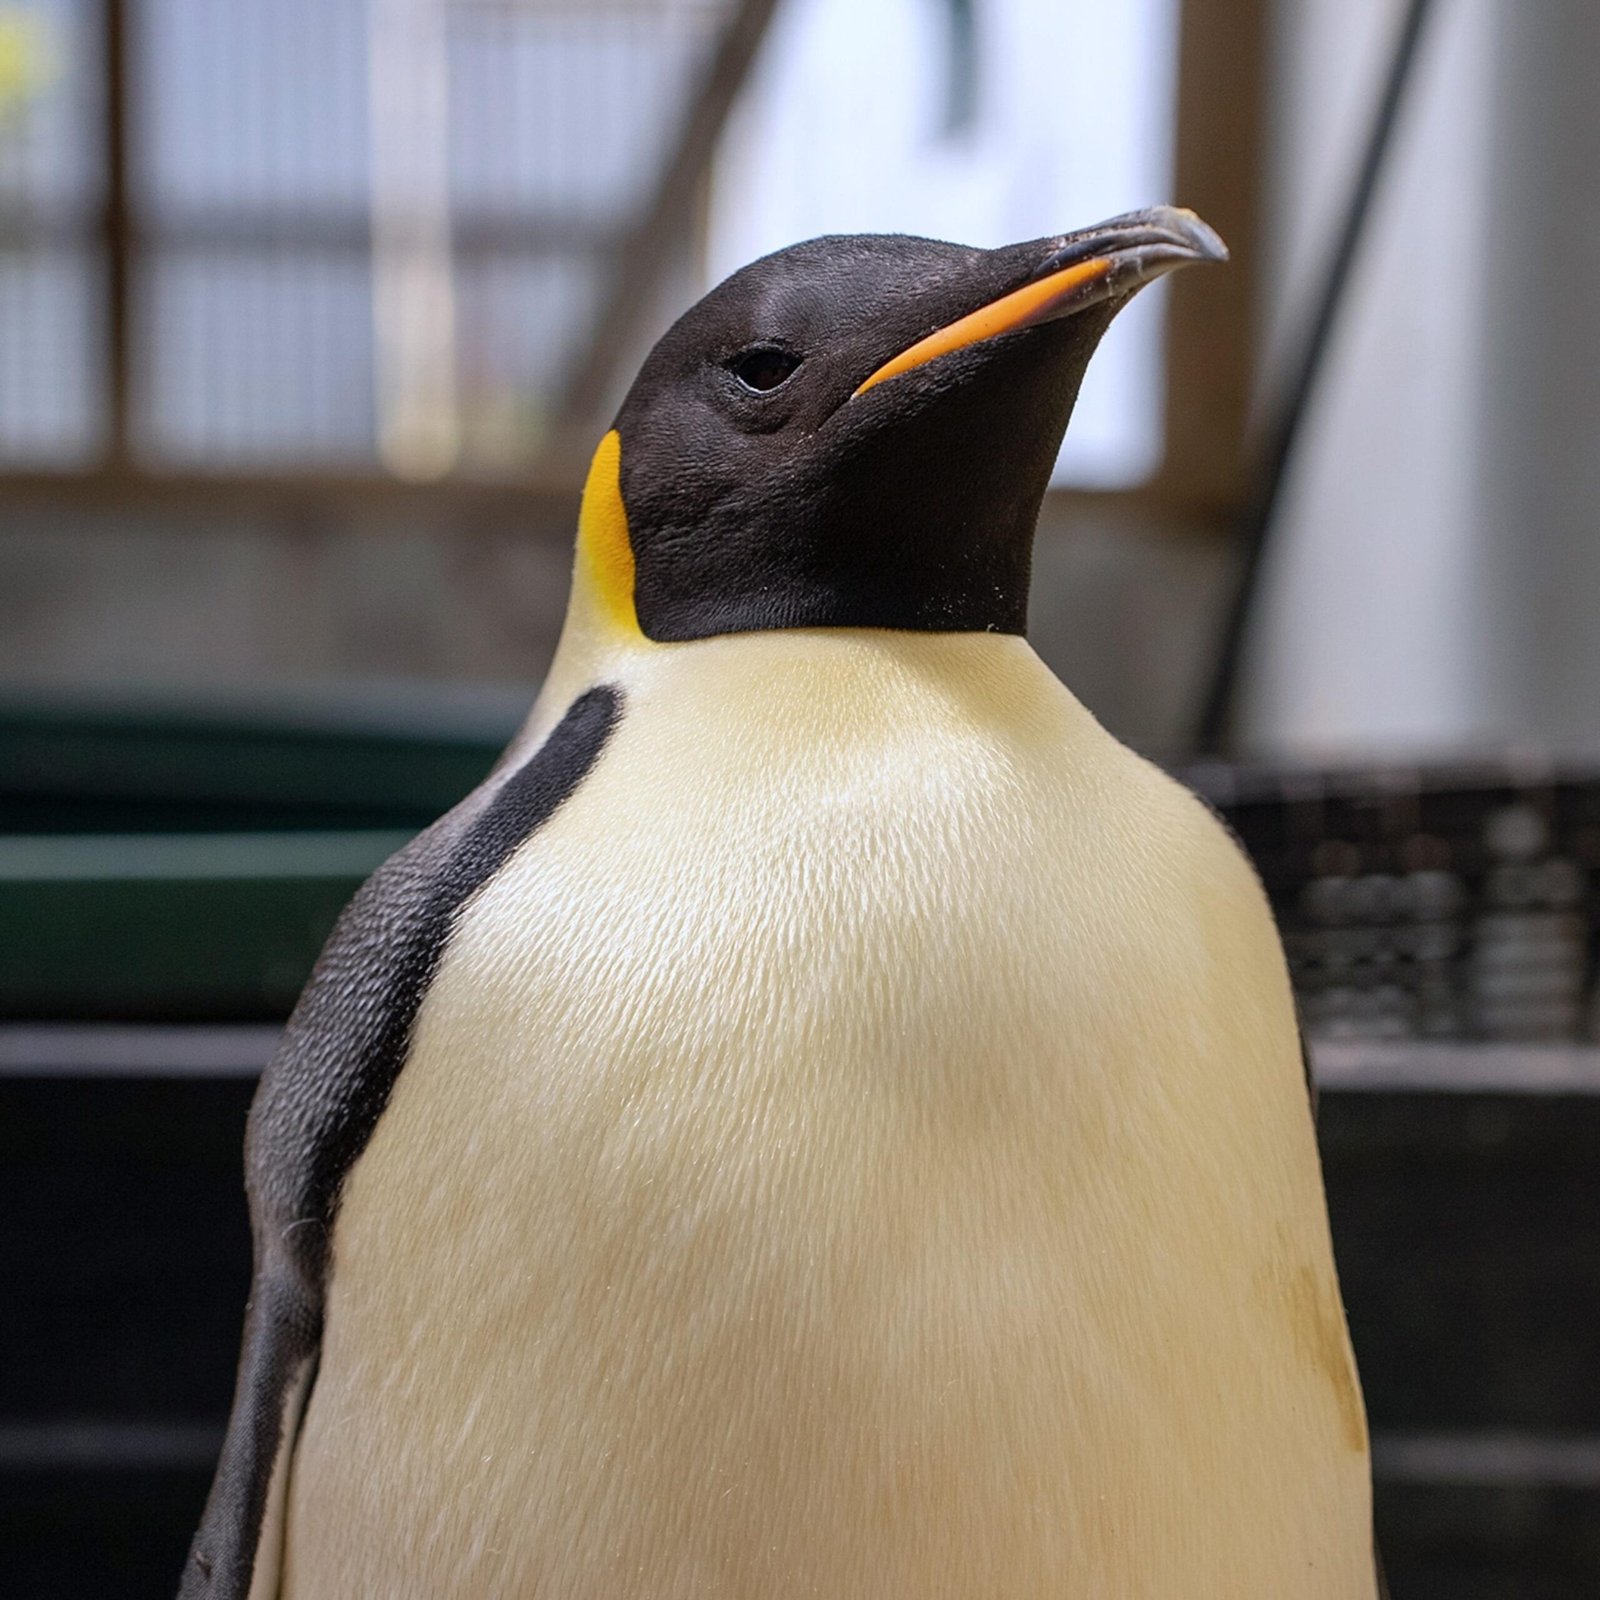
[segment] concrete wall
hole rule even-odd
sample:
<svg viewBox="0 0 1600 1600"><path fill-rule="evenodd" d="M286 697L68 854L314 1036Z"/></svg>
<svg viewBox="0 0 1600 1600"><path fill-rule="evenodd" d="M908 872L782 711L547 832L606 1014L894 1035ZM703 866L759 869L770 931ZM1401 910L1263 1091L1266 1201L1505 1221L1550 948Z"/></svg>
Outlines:
<svg viewBox="0 0 1600 1600"><path fill-rule="evenodd" d="M1600 49L1600 8L1585 0L1445 0L1437 6L1397 155L1291 490L1251 654L1245 732L1252 745L1311 754L1349 750L1410 754L1523 745L1579 750L1600 748L1600 452L1600 330L1589 281L1600 254L1600 101L1592 91ZM1325 242L1401 5L1398 0L1290 0L1281 13L1278 128L1269 250L1282 264L1273 308L1278 324L1302 302L1310 264Z"/></svg>
<svg viewBox="0 0 1600 1600"><path fill-rule="evenodd" d="M289 528L265 521L220 525L200 515L101 515L9 517L0 533L0 689L99 690L134 686L183 692L412 682L483 687L496 705L519 686L530 698L554 646L566 597L571 535L566 520L459 530L383 519ZM1120 734L1145 748L1170 748L1181 729L1193 688L1193 664L1209 640L1210 602L1222 566L1218 552L1177 531L1073 515L1068 527L1051 511L1039 535L1033 615L1034 643L1070 684Z"/></svg>
<svg viewBox="0 0 1600 1600"><path fill-rule="evenodd" d="M436 525L400 523L389 517L300 526L265 520L224 522L197 512L102 514L12 516L0 537L0 687L86 689L151 686L176 690L400 679L537 682L555 644L570 570L570 543L562 533L509 524L462 533Z"/></svg>
<svg viewBox="0 0 1600 1600"><path fill-rule="evenodd" d="M1495 43L1497 74L1488 273L1482 310L1489 356L1484 391L1484 551L1492 604L1490 708L1506 734L1592 752L1600 748L1600 317L1594 285L1600 257L1600 8L1593 0L1502 0Z"/></svg>
<svg viewBox="0 0 1600 1600"><path fill-rule="evenodd" d="M1243 731L1251 745L1316 753L1345 749L1412 751L1470 745L1489 732L1483 688L1488 666L1480 641L1481 529L1475 511L1481 442L1488 130L1493 0L1448 0L1437 7L1396 149L1288 490L1249 665ZM1295 0L1281 13L1275 155L1266 249L1275 271L1268 372L1282 355L1284 329L1298 325L1327 252L1402 5L1397 0Z"/></svg>

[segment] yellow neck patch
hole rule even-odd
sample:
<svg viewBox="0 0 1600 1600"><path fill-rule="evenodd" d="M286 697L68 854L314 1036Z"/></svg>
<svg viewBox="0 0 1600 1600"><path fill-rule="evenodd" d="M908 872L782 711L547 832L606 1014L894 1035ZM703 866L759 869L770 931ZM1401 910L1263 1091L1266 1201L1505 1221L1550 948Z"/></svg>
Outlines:
<svg viewBox="0 0 1600 1600"><path fill-rule="evenodd" d="M577 547L577 582L588 591L594 610L611 628L635 636L641 635L635 605L635 562L620 485L621 440L615 428L602 438L591 461L581 502Z"/></svg>

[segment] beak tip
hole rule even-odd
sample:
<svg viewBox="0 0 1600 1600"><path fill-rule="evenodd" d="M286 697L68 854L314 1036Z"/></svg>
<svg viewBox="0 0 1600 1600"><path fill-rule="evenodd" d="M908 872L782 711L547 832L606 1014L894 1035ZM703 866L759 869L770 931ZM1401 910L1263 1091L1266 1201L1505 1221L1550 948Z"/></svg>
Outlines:
<svg viewBox="0 0 1600 1600"><path fill-rule="evenodd" d="M1002 253L1013 262L1017 253L1047 244L1052 248L1027 282L924 337L876 369L853 391L852 399L890 378L959 348L1062 316L1109 299L1122 303L1145 284L1182 266L1228 261L1229 250L1217 232L1190 209L1161 204L1144 211L1130 213L1090 229L1025 246L1006 247Z"/></svg>
<svg viewBox="0 0 1600 1600"><path fill-rule="evenodd" d="M1230 260L1230 251L1220 235L1193 211L1187 208L1172 207L1169 213L1174 230L1194 252L1197 258L1206 262L1221 263Z"/></svg>

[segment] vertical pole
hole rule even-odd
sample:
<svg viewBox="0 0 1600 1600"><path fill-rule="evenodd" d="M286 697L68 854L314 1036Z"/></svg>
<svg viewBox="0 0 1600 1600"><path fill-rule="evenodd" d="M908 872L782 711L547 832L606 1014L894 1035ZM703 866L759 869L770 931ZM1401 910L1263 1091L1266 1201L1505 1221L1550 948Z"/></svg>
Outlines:
<svg viewBox="0 0 1600 1600"><path fill-rule="evenodd" d="M105 355L106 431L103 451L110 465L124 465L131 455L132 369L132 273L133 233L130 204L129 161L129 115L134 87L131 83L126 0L102 0L102 67L104 88L102 161L104 178L101 227L106 290Z"/></svg>
<svg viewBox="0 0 1600 1600"><path fill-rule="evenodd" d="M1179 13L1174 200L1199 212L1235 250L1225 272L1178 274L1169 293L1163 489L1183 503L1198 507L1232 507L1245 489L1243 449L1254 369L1254 308L1259 280L1257 240L1266 128L1266 86L1272 0L1183 0ZM1225 515L1207 515L1207 523L1225 521Z"/></svg>
<svg viewBox="0 0 1600 1600"><path fill-rule="evenodd" d="M421 479L440 477L455 465L461 444L448 147L449 83L444 0L368 0L372 275L378 449L387 466L402 477Z"/></svg>

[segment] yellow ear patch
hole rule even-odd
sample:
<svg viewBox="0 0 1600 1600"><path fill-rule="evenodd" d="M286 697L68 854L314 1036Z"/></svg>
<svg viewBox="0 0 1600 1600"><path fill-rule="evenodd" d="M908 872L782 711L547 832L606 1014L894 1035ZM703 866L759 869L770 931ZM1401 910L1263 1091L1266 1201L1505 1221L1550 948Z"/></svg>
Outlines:
<svg viewBox="0 0 1600 1600"><path fill-rule="evenodd" d="M589 591L598 612L615 629L635 635L641 633L635 606L635 562L620 485L621 440L615 428L602 438L591 461L581 502L577 548L578 579Z"/></svg>

